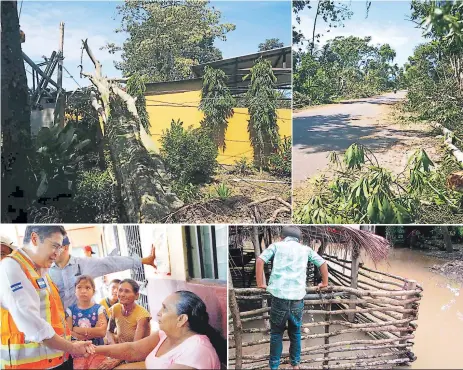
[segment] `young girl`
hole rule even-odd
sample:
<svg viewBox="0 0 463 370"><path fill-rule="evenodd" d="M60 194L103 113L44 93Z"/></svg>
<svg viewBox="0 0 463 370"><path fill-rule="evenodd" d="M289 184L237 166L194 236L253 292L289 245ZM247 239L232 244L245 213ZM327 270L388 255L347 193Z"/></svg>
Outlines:
<svg viewBox="0 0 463 370"><path fill-rule="evenodd" d="M103 341L107 328L107 321L104 307L93 302L93 297L95 293L95 285L94 281L90 276L82 275L77 278L75 285L75 292L77 299L77 303L72 305L66 310L67 316L67 323L71 329L72 339L81 340L91 340L94 345L104 345ZM74 369L88 369L91 361L92 367L104 361L104 356L91 356L86 358L80 357L74 359Z"/></svg>

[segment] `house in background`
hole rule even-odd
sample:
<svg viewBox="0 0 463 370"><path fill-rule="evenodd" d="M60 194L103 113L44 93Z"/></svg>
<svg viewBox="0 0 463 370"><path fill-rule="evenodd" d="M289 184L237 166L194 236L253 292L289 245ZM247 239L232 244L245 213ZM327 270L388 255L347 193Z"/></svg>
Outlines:
<svg viewBox="0 0 463 370"><path fill-rule="evenodd" d="M216 61L191 67L195 78L191 79L153 83L147 84L145 94L147 110L151 126L150 131L152 138L159 148L162 132L169 128L172 120L179 120L183 122L185 127L199 127L204 115L198 108L201 98L202 79L206 66L223 70L229 78L228 86L232 95L236 96L247 91L250 80L243 81L243 77L250 73L250 69L257 59L261 58L270 60L277 80L277 89L282 91L282 95L287 101L287 108L277 109L279 132L281 138L290 137L292 132L291 99L291 46ZM252 160L253 152L247 128L249 117L247 108L235 107L233 116L228 120L228 128L225 136L226 150L219 149L218 162L222 164L232 164L244 156Z"/></svg>

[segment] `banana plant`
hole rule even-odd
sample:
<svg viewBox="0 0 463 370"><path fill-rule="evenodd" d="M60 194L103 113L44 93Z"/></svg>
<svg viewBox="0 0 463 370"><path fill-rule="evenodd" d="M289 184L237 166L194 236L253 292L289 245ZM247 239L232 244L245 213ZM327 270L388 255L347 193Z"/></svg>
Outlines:
<svg viewBox="0 0 463 370"><path fill-rule="evenodd" d="M44 127L38 133L35 139L36 149L36 163L39 173L40 180L36 193L37 198L42 199L56 199L62 197L69 197L73 195L77 169L78 165L84 154L83 150L90 142L89 138L80 142L76 133L76 128L73 123L69 123L63 128L57 125L50 127Z"/></svg>

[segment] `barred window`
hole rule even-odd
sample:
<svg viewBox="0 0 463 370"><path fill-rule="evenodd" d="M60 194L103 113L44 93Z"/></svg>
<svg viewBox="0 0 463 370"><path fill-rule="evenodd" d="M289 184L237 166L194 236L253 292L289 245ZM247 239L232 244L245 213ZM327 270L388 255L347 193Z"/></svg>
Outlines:
<svg viewBox="0 0 463 370"><path fill-rule="evenodd" d="M228 228L225 226L189 226L185 227L187 247L187 253L189 277L197 279L210 279L227 281L227 263L228 241Z"/></svg>
<svg viewBox="0 0 463 370"><path fill-rule="evenodd" d="M123 226L126 239L128 252L129 256L134 257L142 257L142 251L140 235L138 226ZM138 303L139 304L149 311L148 299L147 297L145 287L146 289L147 281L145 275L143 266L135 269L130 270L131 278L134 280L140 285L140 293Z"/></svg>

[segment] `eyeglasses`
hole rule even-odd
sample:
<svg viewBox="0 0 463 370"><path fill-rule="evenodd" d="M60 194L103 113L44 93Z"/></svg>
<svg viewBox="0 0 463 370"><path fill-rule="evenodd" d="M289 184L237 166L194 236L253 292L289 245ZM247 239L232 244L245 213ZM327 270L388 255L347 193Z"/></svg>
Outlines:
<svg viewBox="0 0 463 370"><path fill-rule="evenodd" d="M52 247L57 254L61 254L64 250L65 248L66 247L62 245L60 246L52 246Z"/></svg>
<svg viewBox="0 0 463 370"><path fill-rule="evenodd" d="M51 247L57 254L61 254L63 251L65 247L64 245L60 245L56 243L51 243Z"/></svg>

